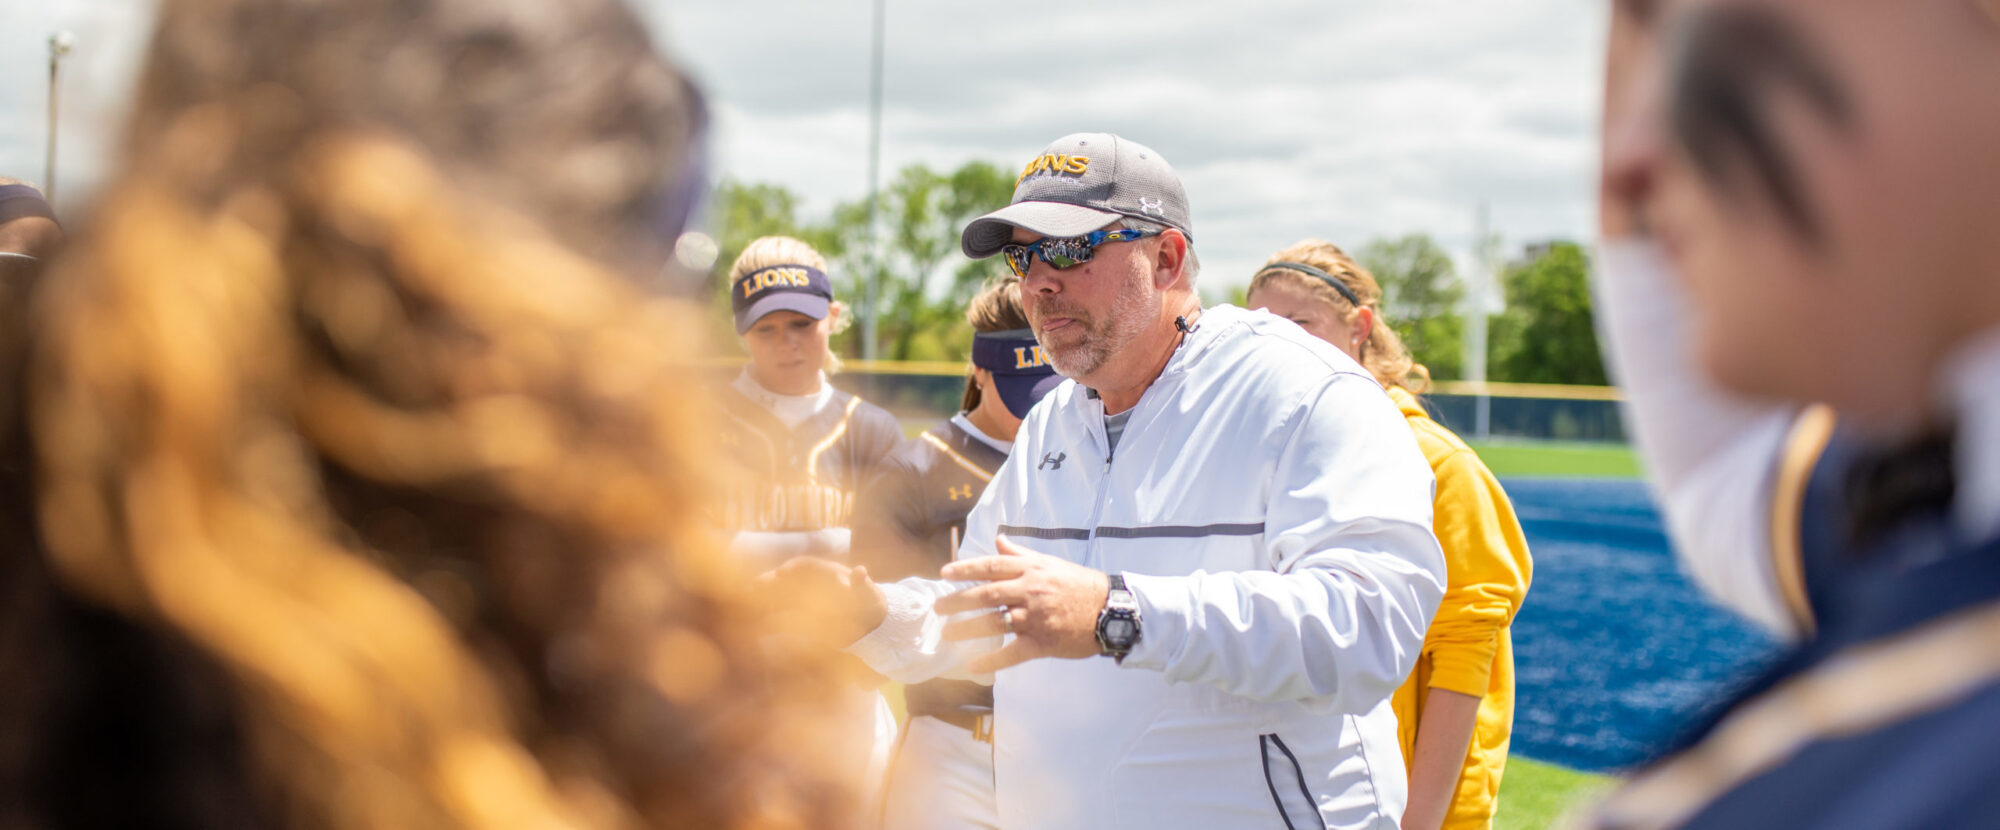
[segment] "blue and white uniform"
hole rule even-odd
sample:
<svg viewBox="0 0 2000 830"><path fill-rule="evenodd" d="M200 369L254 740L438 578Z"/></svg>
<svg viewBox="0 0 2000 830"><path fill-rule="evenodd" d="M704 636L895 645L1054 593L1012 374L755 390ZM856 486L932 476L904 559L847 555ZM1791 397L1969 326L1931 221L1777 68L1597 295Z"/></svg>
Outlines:
<svg viewBox="0 0 2000 830"><path fill-rule="evenodd" d="M849 526L855 494L905 439L892 414L832 387L823 376L817 393L801 396L781 395L762 388L746 370L714 397L720 410L718 443L729 466L722 480L734 485L722 503L721 528L733 532L731 552L757 570L769 569L794 556L813 555L841 558L849 554ZM854 785L865 793L879 792L896 736L895 716L886 699L877 689L856 686L836 690L849 717L842 744L853 751Z"/></svg>
<svg viewBox="0 0 2000 830"><path fill-rule="evenodd" d="M1946 367L1938 394L1954 418L1955 436L1942 458L1919 456L1917 462L1952 468L1916 477L1917 491L1942 471L1948 498L1942 505L1910 499L1910 481L1893 482L1885 510L1863 485L1882 453L1864 437L1836 431L1830 412L1736 400L1701 377L1690 354L1689 313L1658 252L1644 242L1607 243L1597 281L1600 317L1614 367L1627 392L1641 454L1653 475L1683 560L1702 585L1733 608L1802 643L1662 759L1645 768L1578 823L1580 827L1619 830L1679 828L1948 828L1992 826L2000 808L2000 775L1993 774L1992 748L2000 739L2000 517L2000 351L2000 330L1965 344Z"/></svg>
<svg viewBox="0 0 2000 830"><path fill-rule="evenodd" d="M1587 819L1586 827L1620 830L1660 828L1966 828L1991 826L2000 810L2000 779L1990 759L2000 736L2000 516L2000 387L1991 382L2000 372L2000 330L1963 349L1946 375L1945 395L1958 419L1953 460L1957 483L1948 511L1901 513L1898 526L1826 567L1819 578L1832 586L1815 636L1740 695L1679 751L1639 773Z"/></svg>

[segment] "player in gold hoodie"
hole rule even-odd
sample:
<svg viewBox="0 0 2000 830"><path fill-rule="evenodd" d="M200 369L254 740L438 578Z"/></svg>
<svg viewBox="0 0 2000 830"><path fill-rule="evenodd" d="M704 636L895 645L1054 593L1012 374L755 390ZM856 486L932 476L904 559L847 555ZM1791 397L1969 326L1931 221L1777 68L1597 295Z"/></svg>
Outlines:
<svg viewBox="0 0 2000 830"><path fill-rule="evenodd" d="M1514 685L1510 625L1528 590L1533 563L1511 504L1495 477L1462 440L1427 415L1416 395L1428 384L1428 372L1416 363L1380 314L1381 289L1372 275L1332 243L1308 239L1275 254L1251 281L1247 305L1283 316L1348 353L1375 375L1404 414L1436 476L1434 528L1446 557L1448 584L1444 600L1427 633L1418 665L1391 701L1399 721L1399 738L1410 775L1409 801L1402 825L1405 830L1489 827L1494 813L1511 731Z"/></svg>

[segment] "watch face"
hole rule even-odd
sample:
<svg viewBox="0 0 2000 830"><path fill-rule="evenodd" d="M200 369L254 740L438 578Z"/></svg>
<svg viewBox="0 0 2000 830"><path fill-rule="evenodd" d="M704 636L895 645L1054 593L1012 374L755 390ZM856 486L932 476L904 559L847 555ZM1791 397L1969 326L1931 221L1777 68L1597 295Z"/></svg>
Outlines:
<svg viewBox="0 0 2000 830"><path fill-rule="evenodd" d="M1122 645L1130 642L1137 631L1133 620L1113 618L1107 621L1105 627L1105 639L1114 645Z"/></svg>

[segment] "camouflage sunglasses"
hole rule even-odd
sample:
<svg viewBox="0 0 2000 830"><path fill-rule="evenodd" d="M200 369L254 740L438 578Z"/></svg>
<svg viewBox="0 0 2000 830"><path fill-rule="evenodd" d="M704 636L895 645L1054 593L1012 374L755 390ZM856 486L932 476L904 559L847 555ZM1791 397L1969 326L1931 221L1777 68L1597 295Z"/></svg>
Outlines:
<svg viewBox="0 0 2000 830"><path fill-rule="evenodd" d="M1034 259L1038 257L1059 270L1068 269L1091 261L1098 246L1108 243L1135 240L1160 233L1133 229L1097 230L1084 236L1064 238L1044 238L1031 243L1005 245L1000 249L1014 276L1025 278Z"/></svg>

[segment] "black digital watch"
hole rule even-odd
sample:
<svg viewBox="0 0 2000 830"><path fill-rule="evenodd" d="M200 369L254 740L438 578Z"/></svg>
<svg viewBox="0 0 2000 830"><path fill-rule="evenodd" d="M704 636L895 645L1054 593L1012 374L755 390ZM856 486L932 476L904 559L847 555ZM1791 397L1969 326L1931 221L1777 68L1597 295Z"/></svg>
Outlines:
<svg viewBox="0 0 2000 830"><path fill-rule="evenodd" d="M1121 660L1130 653L1141 637L1140 609L1133 594L1126 586L1123 576L1119 574L1110 574L1106 602L1097 619L1096 634L1101 654Z"/></svg>

